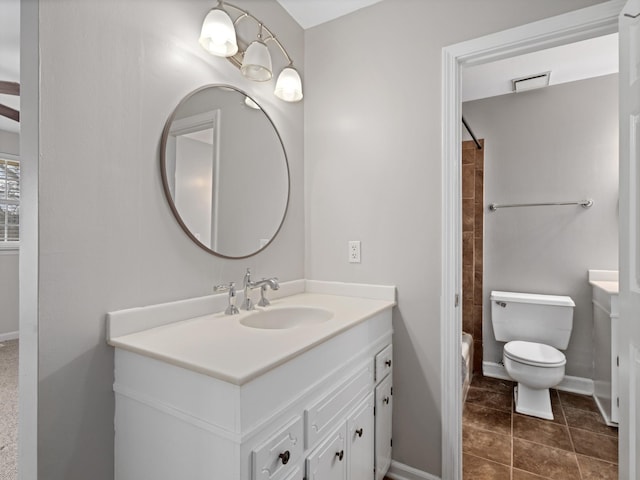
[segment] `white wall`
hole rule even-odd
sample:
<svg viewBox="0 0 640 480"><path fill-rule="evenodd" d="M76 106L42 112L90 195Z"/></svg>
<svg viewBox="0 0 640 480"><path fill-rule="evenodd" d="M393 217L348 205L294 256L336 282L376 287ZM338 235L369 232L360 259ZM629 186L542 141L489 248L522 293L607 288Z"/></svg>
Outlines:
<svg viewBox="0 0 640 480"><path fill-rule="evenodd" d="M569 0L564 1L490 0L479 2L464 0L387 0L305 32L306 65L305 128L306 276L315 279L394 284L398 286L398 306L394 313L394 460L438 476L441 472L440 373L440 323L441 153L441 47L597 3L597 1ZM347 241L362 240L362 264L347 264Z"/></svg>
<svg viewBox="0 0 640 480"><path fill-rule="evenodd" d="M591 378L593 373L592 337L593 327L591 292L587 279L587 269L618 270L618 74L602 77L554 86L544 89L468 102L463 105L463 114L477 136L485 139L485 203L517 203L593 199L595 204L590 208L567 206L505 209L492 213L485 209L483 331L484 361L501 361L503 344L496 342L491 325L489 294L493 290L570 295L576 303L572 335L567 352L567 375Z"/></svg>
<svg viewBox="0 0 640 480"><path fill-rule="evenodd" d="M0 304L2 307L2 311L0 315L0 338L9 334L10 338L16 336L19 328L19 298L18 294L19 290L18 286L19 278L19 252L16 250L0 250ZM19 134L0 130L0 157L4 153L19 157Z"/></svg>
<svg viewBox="0 0 640 480"><path fill-rule="evenodd" d="M113 480L113 349L105 344L105 312L212 293L213 284L241 280L245 267L250 266L259 277L277 275L282 281L304 277L303 166L303 104L285 104L272 95L274 84L248 83L227 60L207 55L197 42L202 20L214 3L208 0L155 1L147 0L44 0L39 3L39 25L32 34L39 35L40 59L40 135L34 139L39 147L39 284L28 291L38 297L39 347L38 450L40 478L51 480ZM181 98L195 88L212 83L234 84L260 101L279 129L288 152L292 178L291 204L284 226L274 243L262 253L246 260L229 261L208 254L191 242L174 219L164 196L159 170L159 144L164 123ZM277 33L299 67L303 66L303 32L274 0L236 0L236 4L250 10Z"/></svg>
<svg viewBox="0 0 640 480"><path fill-rule="evenodd" d="M14 155L19 155L19 149L20 137L18 133L0 130L0 152L4 153L8 153Z"/></svg>
<svg viewBox="0 0 640 480"><path fill-rule="evenodd" d="M16 338L19 328L19 274L19 255L17 250L6 251L0 250L0 303L2 310L0 314L0 341L4 338Z"/></svg>

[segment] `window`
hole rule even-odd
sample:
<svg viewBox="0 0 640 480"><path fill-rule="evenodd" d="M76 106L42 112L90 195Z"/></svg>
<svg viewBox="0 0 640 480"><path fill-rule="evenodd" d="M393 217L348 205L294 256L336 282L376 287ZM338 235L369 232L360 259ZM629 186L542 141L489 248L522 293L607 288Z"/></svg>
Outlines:
<svg viewBox="0 0 640 480"><path fill-rule="evenodd" d="M20 179L20 164L18 160L7 159L0 156L0 246L10 246L11 242L19 242L19 237Z"/></svg>

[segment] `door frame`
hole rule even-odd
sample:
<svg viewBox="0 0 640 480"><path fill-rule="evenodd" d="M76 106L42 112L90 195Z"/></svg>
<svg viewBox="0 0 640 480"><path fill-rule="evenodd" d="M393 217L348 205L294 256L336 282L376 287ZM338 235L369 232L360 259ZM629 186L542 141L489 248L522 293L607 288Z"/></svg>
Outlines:
<svg viewBox="0 0 640 480"><path fill-rule="evenodd" d="M442 98L441 113L442 135L441 180L442 184L441 291L441 392L442 452L442 479L458 480L462 478L462 390L460 378L461 366L461 258L462 254L461 229L461 84L461 67L482 64L560 45L617 32L619 15L626 0L612 0L600 4L449 46L442 49Z"/></svg>

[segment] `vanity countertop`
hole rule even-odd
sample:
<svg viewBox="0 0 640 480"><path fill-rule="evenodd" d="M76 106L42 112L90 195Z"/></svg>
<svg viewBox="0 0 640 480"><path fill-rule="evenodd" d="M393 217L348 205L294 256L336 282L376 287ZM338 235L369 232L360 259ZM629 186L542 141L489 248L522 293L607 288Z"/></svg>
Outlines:
<svg viewBox="0 0 640 480"><path fill-rule="evenodd" d="M395 301L315 293L300 293L272 300L270 308L293 306L318 307L333 311L334 316L326 322L287 329L262 329L243 326L240 321L253 313L242 311L237 315L226 315L222 313L209 314L156 327L134 333L108 338L110 345L160 360L240 386L369 318L395 305Z"/></svg>
<svg viewBox="0 0 640 480"><path fill-rule="evenodd" d="M609 295L618 295L619 291L619 285L618 281L590 281L589 283L593 286L599 288Z"/></svg>
<svg viewBox="0 0 640 480"><path fill-rule="evenodd" d="M618 271L612 270L588 270L588 278L589 284L601 290L605 295L618 295L619 291L619 275Z"/></svg>

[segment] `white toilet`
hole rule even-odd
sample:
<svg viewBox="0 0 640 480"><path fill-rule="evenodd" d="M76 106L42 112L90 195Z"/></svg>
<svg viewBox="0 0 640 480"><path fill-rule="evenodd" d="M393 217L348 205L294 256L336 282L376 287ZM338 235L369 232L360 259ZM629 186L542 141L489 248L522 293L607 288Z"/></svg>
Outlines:
<svg viewBox="0 0 640 480"><path fill-rule="evenodd" d="M549 389L562 381L565 373L566 356L560 351L567 348L572 330L574 303L570 297L562 296L494 291L490 295L493 330L497 341L506 342L503 351L503 362L509 376L518 383L515 392L516 412L547 419L553 419Z"/></svg>

